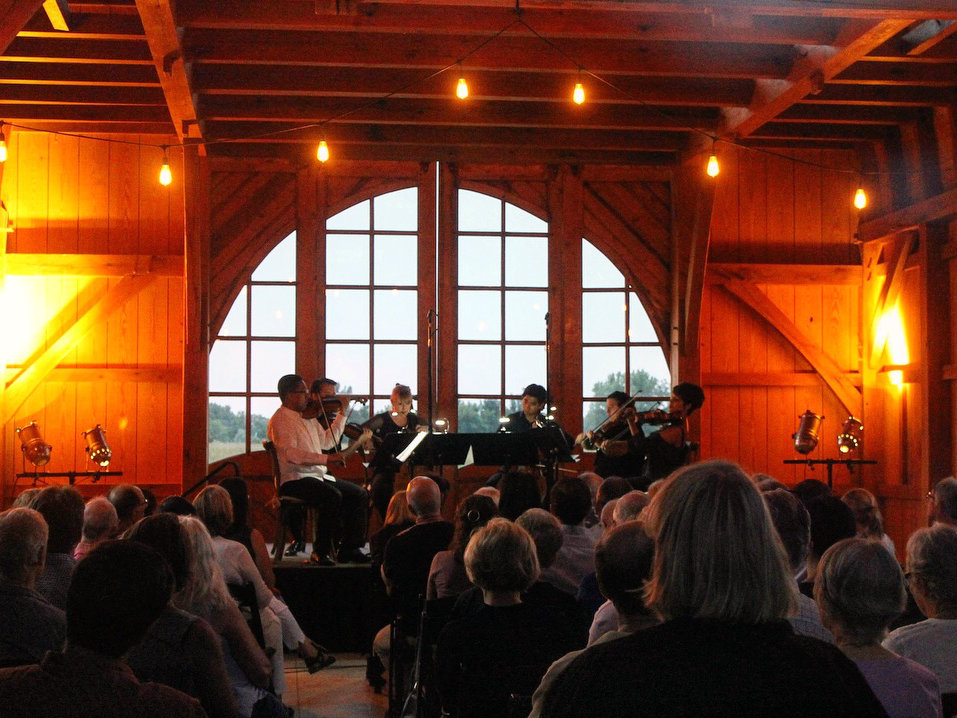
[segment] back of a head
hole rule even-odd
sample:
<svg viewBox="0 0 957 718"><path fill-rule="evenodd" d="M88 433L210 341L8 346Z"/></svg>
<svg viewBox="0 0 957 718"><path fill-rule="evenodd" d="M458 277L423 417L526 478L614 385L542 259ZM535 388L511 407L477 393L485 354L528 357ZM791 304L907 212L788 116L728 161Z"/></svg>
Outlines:
<svg viewBox="0 0 957 718"><path fill-rule="evenodd" d="M787 490L777 489L762 494L768 508L773 525L786 551L792 572L798 570L806 561L810 540L810 517L807 510L801 501L793 494Z"/></svg>
<svg viewBox="0 0 957 718"><path fill-rule="evenodd" d="M408 503L406 490L401 490L394 493L389 503L383 525L401 524L414 522L415 517Z"/></svg>
<svg viewBox="0 0 957 718"><path fill-rule="evenodd" d="M650 500L647 494L641 491L635 490L626 494L619 499L614 510L613 519L615 524L622 524L636 519L643 509L649 505Z"/></svg>
<svg viewBox="0 0 957 718"><path fill-rule="evenodd" d="M465 551L465 564L468 577L479 588L494 592L525 592L538 578L540 571L534 544L528 533L518 525L503 518L494 518L473 534Z"/></svg>
<svg viewBox="0 0 957 718"><path fill-rule="evenodd" d="M116 540L103 543L77 564L68 592L66 612L68 643L117 659L138 642L169 601L173 584L171 572L162 556L152 548L134 541Z"/></svg>
<svg viewBox="0 0 957 718"><path fill-rule="evenodd" d="M110 491L107 496L110 502L114 505L121 523L130 521L136 508L144 502L145 498L139 488L130 484L121 484L113 487Z"/></svg>
<svg viewBox="0 0 957 718"><path fill-rule="evenodd" d="M840 498L851 510L854 516L859 536L865 538L881 539L883 535L883 520L875 495L863 488L850 489Z"/></svg>
<svg viewBox="0 0 957 718"><path fill-rule="evenodd" d="M957 478L953 477L948 477L939 481L933 489L935 506L937 514L937 519L956 525L957 525Z"/></svg>
<svg viewBox="0 0 957 718"><path fill-rule="evenodd" d="M937 523L930 527L918 529L909 537L906 547L906 567L911 576L912 591L914 582L919 582L923 592L939 611L957 611L957 540L957 528L944 524Z"/></svg>
<svg viewBox="0 0 957 718"><path fill-rule="evenodd" d="M605 480L600 475L594 472L587 471L578 474L578 478L585 482L586 486L588 486L592 502L594 504L600 488Z"/></svg>
<svg viewBox="0 0 957 718"><path fill-rule="evenodd" d="M248 486L245 480L240 477L229 477L222 480L218 485L227 491L231 501L233 517L232 524L233 527L245 527L247 524L249 504L249 499Z"/></svg>
<svg viewBox="0 0 957 718"><path fill-rule="evenodd" d="M441 493L438 484L429 477L421 476L416 476L408 484L406 497L411 511L418 517L428 516L438 513L441 509Z"/></svg>
<svg viewBox="0 0 957 718"><path fill-rule="evenodd" d="M620 614L644 614L649 612L644 603L643 590L646 581L651 577L654 555L654 543L644 530L642 523L638 521L629 521L608 530L597 545L595 553L596 575L601 594L613 602Z"/></svg>
<svg viewBox="0 0 957 718"><path fill-rule="evenodd" d="M74 548L81 538L84 512L84 503L82 497L76 489L66 486L53 486L43 489L33 502L33 508L43 515L49 529L49 533L47 549L48 553L72 554Z"/></svg>
<svg viewBox="0 0 957 718"><path fill-rule="evenodd" d="M566 476L558 480L552 488L550 509L564 525L579 525L591 511L591 494L587 485L583 480L577 477L570 477Z"/></svg>
<svg viewBox="0 0 957 718"><path fill-rule="evenodd" d="M844 502L834 496L820 496L805 503L810 517L811 540L809 550L811 556L819 558L831 546L842 539L855 537L857 533L857 528L852 511Z"/></svg>
<svg viewBox="0 0 957 718"><path fill-rule="evenodd" d="M774 491L779 489L783 490L787 490L787 486L782 482L775 478L769 475L760 473L755 473L752 477L752 479L759 491L764 492Z"/></svg>
<svg viewBox="0 0 957 718"><path fill-rule="evenodd" d="M560 523L554 515L540 508L533 508L526 511L516 519L515 523L529 533L535 546L540 568L545 569L552 565L563 543L564 539Z"/></svg>
<svg viewBox="0 0 957 718"><path fill-rule="evenodd" d="M646 529L657 540L653 576L646 588L645 603L667 619L686 617L708 618L741 623L759 623L783 618L796 604L795 590L785 554L760 494L738 465L724 461L706 461L680 469L670 477L649 508Z"/></svg>
<svg viewBox="0 0 957 718"><path fill-rule="evenodd" d="M170 513L161 513L145 518L132 527L127 535L128 539L137 541L153 548L162 555L169 565L172 571L177 592L185 586L190 576L190 554L186 535L178 517Z"/></svg>
<svg viewBox="0 0 957 718"><path fill-rule="evenodd" d="M621 477L615 476L608 476L601 484L598 488L595 500L595 511L600 514L605 504L610 500L619 498L630 492L632 488L628 481Z"/></svg>
<svg viewBox="0 0 957 718"><path fill-rule="evenodd" d="M211 536L222 536L233 523L232 503L228 492L220 486L212 485L204 488L197 496L193 503L198 516L206 526Z"/></svg>
<svg viewBox="0 0 957 718"><path fill-rule="evenodd" d="M530 508L541 508L542 499L537 480L530 474L526 472L508 472L501 477L498 487L500 492L499 505L499 512L501 516L513 521Z"/></svg>
<svg viewBox="0 0 957 718"><path fill-rule="evenodd" d="M483 526L492 518L498 514L497 507L490 497L473 494L462 500L456 512L455 531L451 546L457 559L461 560L466 546L472 533Z"/></svg>
<svg viewBox="0 0 957 718"><path fill-rule="evenodd" d="M807 504L811 500L823 496L831 496L831 490L826 483L820 481L815 479L805 479L798 483L790 489L803 503Z"/></svg>
<svg viewBox="0 0 957 718"><path fill-rule="evenodd" d="M23 490L15 499L11 507L12 508L17 508L22 507L29 508L33 508L33 504L36 498L42 490L40 487L32 487Z"/></svg>
<svg viewBox="0 0 957 718"><path fill-rule="evenodd" d="M857 538L838 541L824 553L819 564L814 590L814 595L826 625L832 623L838 627L836 633L858 645L865 645L878 642L883 639L891 622L902 612L906 604L906 597L903 574L897 561L880 543Z"/></svg>
<svg viewBox="0 0 957 718"><path fill-rule="evenodd" d="M48 537L47 525L42 515L35 510L23 507L15 507L0 513L0 576L15 583L20 583L28 569L32 567L37 568L42 565L45 557Z"/></svg>
<svg viewBox="0 0 957 718"><path fill-rule="evenodd" d="M488 496L495 504L497 508L498 506L501 494L498 488L491 486L482 486L473 493L473 495Z"/></svg>
<svg viewBox="0 0 957 718"><path fill-rule="evenodd" d="M215 549L208 531L202 521L195 517L179 517L186 541L189 558L189 578L186 586L177 594L175 603L178 607L205 617L212 611L224 608L232 602L221 569L216 559Z"/></svg>
<svg viewBox="0 0 957 718"><path fill-rule="evenodd" d="M176 495L168 497L161 502L159 509L159 513L168 513L180 516L196 516L196 511L192 504L183 496Z"/></svg>
<svg viewBox="0 0 957 718"><path fill-rule="evenodd" d="M118 525L118 516L114 506L103 496L91 498L84 507L82 535L85 540L91 542L101 540L109 537L115 532Z"/></svg>

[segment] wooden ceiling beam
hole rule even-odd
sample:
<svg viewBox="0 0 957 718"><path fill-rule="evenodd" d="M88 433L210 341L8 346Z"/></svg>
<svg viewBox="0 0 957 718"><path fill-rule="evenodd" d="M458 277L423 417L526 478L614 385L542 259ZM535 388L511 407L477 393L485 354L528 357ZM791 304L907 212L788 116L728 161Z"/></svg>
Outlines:
<svg viewBox="0 0 957 718"><path fill-rule="evenodd" d="M4 104L1 111L5 119L23 121L30 124L36 121L66 121L112 123L132 122L169 123L169 113L165 105L157 106L60 105L22 104Z"/></svg>
<svg viewBox="0 0 957 718"><path fill-rule="evenodd" d="M206 121L278 122L297 123L318 123L342 116L341 124L394 124L440 126L557 127L580 129L684 130L689 127L710 129L716 125L717 113L706 108L685 109L672 107L666 112L639 106L621 106L599 105L578 107L570 102L563 105L538 103L477 101L461 104L452 99L434 100L391 99L370 105L368 101L346 98L326 100L290 98L272 98L266 101L212 97L203 97L198 110Z"/></svg>
<svg viewBox="0 0 957 718"><path fill-rule="evenodd" d="M296 31L313 30L365 33L413 33L490 35L501 31L515 19L514 5L506 9L472 6L466 13L460 7L415 4L367 6L363 12L352 14L330 14L317 12L314 0L255 3L238 0L222 0L216 3L191 3L178 8L178 20L184 27L219 30L242 29ZM551 38L598 38L606 40L711 41L714 36L714 19L710 14L638 13L620 6L596 12L591 8L569 6L558 11L554 8L523 8L522 19L543 36ZM840 21L832 18L796 17L783 21L778 17L754 16L747 27L722 27L722 38L728 42L751 44L818 45L829 44L835 37ZM503 34L528 35L528 29L518 26Z"/></svg>
<svg viewBox="0 0 957 718"><path fill-rule="evenodd" d="M796 57L794 48L784 46L711 43L621 41L612 43L589 39L569 39L561 43L563 56L537 38L529 36L500 37L466 60L463 69L508 69L512 71L566 72L577 69L576 64L598 74L639 74L647 76L684 76L745 78L784 78ZM353 67L394 67L436 70L451 66L474 50L478 43L475 37L398 34L387 36L357 36L340 33L301 32L293 40L288 32L258 31L212 31L187 29L182 40L189 60L196 63Z"/></svg>
<svg viewBox="0 0 957 718"><path fill-rule="evenodd" d="M70 22L71 26L70 36L75 38L94 39L144 39L143 27L138 15L100 14L79 13L74 10L71 14ZM54 35L48 22L39 16L34 16L23 28L19 34L21 36L34 36L38 37ZM71 4L72 11L76 4Z"/></svg>
<svg viewBox="0 0 957 718"><path fill-rule="evenodd" d="M939 107L954 106L957 102L957 91L952 89L943 91L939 88L917 87L898 85L870 85L828 84L821 92L809 99L818 104L851 105L921 107L932 106Z"/></svg>
<svg viewBox="0 0 957 718"><path fill-rule="evenodd" d="M16 84L5 86L0 94L0 104L25 103L51 104L144 105L165 105L165 99L160 87L125 87L95 86L60 86Z"/></svg>
<svg viewBox="0 0 957 718"><path fill-rule="evenodd" d="M94 2L90 1L84 2L75 2L71 0L70 5L72 11L76 13L94 14L138 16L138 12L133 2L117 3L119 2Z"/></svg>
<svg viewBox="0 0 957 718"><path fill-rule="evenodd" d="M169 113L180 141L187 139L202 139L202 132L188 78L188 71L173 14L172 0L136 0L136 4L146 34L149 47L166 100ZM206 154L201 148L200 154Z"/></svg>
<svg viewBox="0 0 957 718"><path fill-rule="evenodd" d="M70 31L71 14L68 4L65 0L44 0L43 7L49 21L54 30L64 32Z"/></svg>
<svg viewBox="0 0 957 718"><path fill-rule="evenodd" d="M750 108L730 108L725 111L725 120L721 129L722 136L746 137L802 99L822 88L823 84L849 67L873 49L908 26L911 21L894 19L877 22L865 21L848 22L831 48L807 48L805 56L796 63L785 81L758 80L755 95Z"/></svg>
<svg viewBox="0 0 957 718"><path fill-rule="evenodd" d="M267 73L252 65L200 64L193 66L191 85L196 93L204 95L236 95L314 97L377 97L392 93L399 98L411 97L446 100L452 97L457 76L452 72L429 78L427 71L401 68L319 67L271 66ZM748 104L755 84L751 80L690 77L676 79L618 75L613 80L617 90L592 79L585 78L588 105L604 103L701 106L715 107ZM567 103L579 74L574 69L565 73L532 71L521 73L470 69L464 73L468 79L471 99L522 100ZM409 88L396 94L396 88Z"/></svg>
<svg viewBox="0 0 957 718"><path fill-rule="evenodd" d="M0 84L75 85L133 87L160 87L156 73L151 64L125 65L111 64L108 73L95 64L73 64L68 61L48 62L10 61L0 56Z"/></svg>
<svg viewBox="0 0 957 718"><path fill-rule="evenodd" d="M0 0L0 55L3 55L14 41L18 33L37 12L43 6L43 0Z"/></svg>
<svg viewBox="0 0 957 718"><path fill-rule="evenodd" d="M139 65L152 63L147 45L141 41L107 41L83 39L74 39L67 33L60 38L44 37L17 37L10 45L1 59L7 61L44 62L42 61L105 64L134 64Z"/></svg>
<svg viewBox="0 0 957 718"><path fill-rule="evenodd" d="M915 122L918 118L918 111L910 108L863 106L841 106L822 104L816 104L816 98L809 98L812 102L800 102L778 115L777 120L789 122L801 122L847 124L871 124L896 125L907 122Z"/></svg>
<svg viewBox="0 0 957 718"><path fill-rule="evenodd" d="M920 63L903 61L897 62L870 62L865 60L855 64L828 81L832 83L839 84L901 85L923 87L937 87L952 88L954 84L954 65Z"/></svg>
<svg viewBox="0 0 957 718"><path fill-rule="evenodd" d="M78 132L86 134L131 134L144 136L148 135L156 137L161 141L171 140L174 136L172 125L168 119L162 122L105 121L83 120L34 120L22 123L34 130L44 132Z"/></svg>
<svg viewBox="0 0 957 718"><path fill-rule="evenodd" d="M882 126L868 126L852 125L786 122L773 121L766 124L749 135L756 138L829 140L840 141L878 141L886 139L886 128Z"/></svg>

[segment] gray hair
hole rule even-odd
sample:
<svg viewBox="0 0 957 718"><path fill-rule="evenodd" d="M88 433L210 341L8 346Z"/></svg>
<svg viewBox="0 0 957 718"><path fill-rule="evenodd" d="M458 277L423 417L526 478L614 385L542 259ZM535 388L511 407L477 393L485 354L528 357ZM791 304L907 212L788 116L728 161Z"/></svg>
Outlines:
<svg viewBox="0 0 957 718"><path fill-rule="evenodd" d="M614 510L613 517L614 522L617 526L628 521L636 519L643 509L650 504L650 500L648 496L645 492L634 490L619 498Z"/></svg>
<svg viewBox="0 0 957 718"><path fill-rule="evenodd" d="M82 535L84 540L92 542L107 538L112 535L118 526L118 517L115 507L105 496L99 496L91 499L87 502L84 508Z"/></svg>
<svg viewBox="0 0 957 718"><path fill-rule="evenodd" d="M938 511L952 521L957 523L957 478L953 477L948 477L939 481L933 489L935 505Z"/></svg>
<svg viewBox="0 0 957 718"><path fill-rule="evenodd" d="M532 538L525 529L504 518L494 518L473 534L465 551L464 559L467 575L476 586L491 592L524 592L538 579L540 572L539 564Z"/></svg>
<svg viewBox="0 0 957 718"><path fill-rule="evenodd" d="M44 563L48 534L48 527L43 515L33 509L18 507L0 513L0 575L13 582L21 581L26 567Z"/></svg>
<svg viewBox="0 0 957 718"><path fill-rule="evenodd" d="M902 612L906 604L906 597L903 574L897 561L882 544L861 538L852 538L839 541L827 550L821 558L814 588L814 596L825 625L832 623L840 629L836 632L858 645L871 645L883 639L891 622Z"/></svg>
<svg viewBox="0 0 957 718"><path fill-rule="evenodd" d="M942 524L936 524L928 528L917 529L909 538L906 547L906 566L913 582L917 582L927 598L939 609L957 608L957 528Z"/></svg>
<svg viewBox="0 0 957 718"><path fill-rule="evenodd" d="M547 568L552 564L563 543L564 538L559 520L551 513L539 508L533 508L527 510L516 519L516 523L528 532L532 539L535 546L540 568Z"/></svg>

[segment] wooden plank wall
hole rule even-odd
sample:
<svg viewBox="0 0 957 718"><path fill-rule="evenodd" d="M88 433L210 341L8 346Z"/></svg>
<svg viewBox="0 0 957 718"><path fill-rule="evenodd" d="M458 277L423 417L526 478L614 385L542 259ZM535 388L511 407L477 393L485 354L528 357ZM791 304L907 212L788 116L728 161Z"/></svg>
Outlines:
<svg viewBox="0 0 957 718"><path fill-rule="evenodd" d="M782 460L802 458L794 451L791 436L798 426L798 416L807 409L825 416L821 442L810 458L837 457L835 438L848 413L799 352L750 308L712 281L705 286L699 336L702 382L708 398L700 415L701 456L732 458L751 471L767 473L791 485L804 478L824 478L824 470L782 464ZM795 160L742 150L722 152L713 213L710 262L778 265L801 264L860 264L860 253L854 242L857 219L852 204L854 177L802 163L848 168L854 159L847 152L818 150L793 155ZM833 283L758 284L758 287L814 345L822 349L856 384L860 385L860 287L840 282ZM845 469L836 469L835 480L841 484L851 483Z"/></svg>
<svg viewBox="0 0 957 718"><path fill-rule="evenodd" d="M15 491L14 475L22 470L16 428L36 419L47 442L54 446L49 471L84 470L87 466L82 431L101 423L114 456L110 469L125 472L122 478L105 477L95 491L103 491L103 484L120 481L177 488L181 485L182 409L183 286L181 277L162 277L127 302L85 338L34 392L1 430L3 505L8 505ZM20 131L11 138L0 191L16 230L7 236L7 253L54 253L156 255L183 255L183 213L180 157L171 152L174 182L166 189L156 181L162 154L159 148L136 144L122 144ZM42 352L85 311L121 281L122 277L39 276L7 278L8 305L29 319L26 323L8 314L0 317L6 337L12 332L33 334L8 361L20 363ZM126 141L160 144L171 138L123 136ZM63 372L69 369L93 370L83 374ZM7 381L16 370L7 370Z"/></svg>

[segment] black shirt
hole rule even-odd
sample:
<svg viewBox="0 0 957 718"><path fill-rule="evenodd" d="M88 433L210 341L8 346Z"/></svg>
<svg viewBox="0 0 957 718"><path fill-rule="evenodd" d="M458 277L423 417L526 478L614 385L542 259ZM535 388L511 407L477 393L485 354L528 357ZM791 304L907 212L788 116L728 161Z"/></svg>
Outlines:
<svg viewBox="0 0 957 718"><path fill-rule="evenodd" d="M432 560L435 554L448 548L454 534L454 525L446 521L431 521L424 523L418 523L393 537L386 545L383 560L383 571L391 587L391 595L399 613L407 616L416 614L418 608L420 595L425 596L428 576Z"/></svg>

